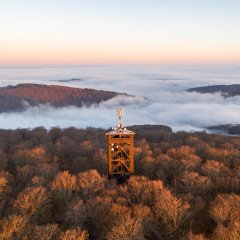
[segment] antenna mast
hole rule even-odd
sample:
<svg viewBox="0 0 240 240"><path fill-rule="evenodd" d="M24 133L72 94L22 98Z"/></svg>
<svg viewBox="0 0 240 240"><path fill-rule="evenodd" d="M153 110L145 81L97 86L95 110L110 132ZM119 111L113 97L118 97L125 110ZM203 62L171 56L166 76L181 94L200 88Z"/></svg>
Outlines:
<svg viewBox="0 0 240 240"><path fill-rule="evenodd" d="M118 128L120 128L120 130L123 126L122 121L123 113L123 109L122 108L118 108L117 111L117 113L119 121Z"/></svg>

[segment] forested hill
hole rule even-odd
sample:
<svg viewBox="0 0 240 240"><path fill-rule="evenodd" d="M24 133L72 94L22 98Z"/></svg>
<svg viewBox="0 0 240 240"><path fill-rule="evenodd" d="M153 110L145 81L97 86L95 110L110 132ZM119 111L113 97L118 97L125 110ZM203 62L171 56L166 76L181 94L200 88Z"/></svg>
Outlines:
<svg viewBox="0 0 240 240"><path fill-rule="evenodd" d="M9 86L0 88L0 112L22 111L28 106L37 106L40 104L49 104L55 107L74 106L81 107L84 103L84 105L89 106L93 104L99 104L100 102L108 100L120 94L119 93L107 91L90 89L85 89L68 87L64 86L54 85L27 84L26 84L20 84L16 86Z"/></svg>
<svg viewBox="0 0 240 240"><path fill-rule="evenodd" d="M211 126L207 128L211 131L213 131L226 134L235 135L240 135L240 125L238 124L226 124L224 125Z"/></svg>
<svg viewBox="0 0 240 240"><path fill-rule="evenodd" d="M217 85L207 86L192 88L188 89L187 91L191 92L206 93L215 93L219 92L220 93L225 97L231 97L235 96L240 95L240 84L235 84L231 85Z"/></svg>
<svg viewBox="0 0 240 240"><path fill-rule="evenodd" d="M69 239L96 240L102 239L111 240L133 239L146 240L240 240L240 137L233 137L209 134L204 132L194 133L178 132L174 134L169 127L144 125L128 127L136 132L135 141L135 173L130 178L127 184L119 185L114 179L110 180L106 177L107 169L107 139L105 135L107 130L92 128L83 129L69 128L65 129L53 128L49 130L39 127L34 129L0 130L0 239L54 239L65 240Z"/></svg>

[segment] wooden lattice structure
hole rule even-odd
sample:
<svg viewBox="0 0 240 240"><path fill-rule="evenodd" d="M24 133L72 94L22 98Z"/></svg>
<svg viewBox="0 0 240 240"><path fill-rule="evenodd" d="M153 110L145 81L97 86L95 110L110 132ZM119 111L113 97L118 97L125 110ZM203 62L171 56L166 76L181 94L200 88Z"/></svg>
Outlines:
<svg viewBox="0 0 240 240"><path fill-rule="evenodd" d="M118 109L118 113L119 121L118 127L114 129L106 134L108 137L108 174L110 178L113 177L119 177L128 178L134 171L134 137L135 133L122 127L122 116L123 114L122 109Z"/></svg>

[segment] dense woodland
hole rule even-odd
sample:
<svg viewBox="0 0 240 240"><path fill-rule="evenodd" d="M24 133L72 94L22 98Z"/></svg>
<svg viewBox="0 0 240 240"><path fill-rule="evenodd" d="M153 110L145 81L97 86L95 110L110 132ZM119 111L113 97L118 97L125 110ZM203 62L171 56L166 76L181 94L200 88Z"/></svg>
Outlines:
<svg viewBox="0 0 240 240"><path fill-rule="evenodd" d="M233 84L231 85L215 85L209 86L197 87L188 89L189 92L208 93L219 93L223 96L227 98L228 97L232 97L240 95L240 84Z"/></svg>
<svg viewBox="0 0 240 240"><path fill-rule="evenodd" d="M84 105L89 106L95 104L99 104L100 102L108 100L120 94L119 93L107 91L90 89L85 89L68 87L56 85L29 84L28 84L20 84L16 86L9 86L0 88L0 112L4 112L23 111L29 106L38 106L41 104L47 104L54 107L75 106L80 107Z"/></svg>
<svg viewBox="0 0 240 240"><path fill-rule="evenodd" d="M183 132L173 133L170 128L162 126L135 126L129 129L136 131L135 150L135 175L130 178L127 184L117 184L115 179L109 180L106 175L107 169L107 151L106 130L90 128L84 130L72 128L63 129L53 128L49 131L41 127L30 130L25 129L11 130L0 130L0 239L60 239L68 240L81 239L134 240L153 239L202 240L206 239L219 240L240 240L240 137L230 137L218 135L210 135L204 132L196 133L189 133Z"/></svg>

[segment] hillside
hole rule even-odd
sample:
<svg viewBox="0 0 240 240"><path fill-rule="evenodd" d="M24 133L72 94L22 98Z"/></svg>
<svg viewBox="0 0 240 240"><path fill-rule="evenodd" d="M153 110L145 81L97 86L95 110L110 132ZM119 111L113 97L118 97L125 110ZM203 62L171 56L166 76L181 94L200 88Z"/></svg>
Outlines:
<svg viewBox="0 0 240 240"><path fill-rule="evenodd" d="M240 137L233 137L209 134L202 132L194 133L180 132L174 133L168 126L158 126L144 125L128 127L136 131L135 144L135 173L130 178L127 184L118 185L115 179L107 179L107 140L105 134L107 130L92 128L83 129L69 128L65 129L53 128L49 131L41 127L33 129L0 130L0 239L71 239L94 240L104 239L109 240L135 239L144 240L221 240L225 239L240 240L240 232Z"/></svg>
<svg viewBox="0 0 240 240"><path fill-rule="evenodd" d="M207 86L192 88L188 89L187 91L191 92L206 93L220 93L225 97L231 97L235 96L240 95L240 84L235 84L231 85L217 85Z"/></svg>
<svg viewBox="0 0 240 240"><path fill-rule="evenodd" d="M226 134L235 135L240 135L240 125L238 124L224 124L226 125L222 125L212 126L208 127L208 129L213 131Z"/></svg>
<svg viewBox="0 0 240 240"><path fill-rule="evenodd" d="M68 87L56 85L25 84L20 84L16 86L9 86L0 88L0 112L24 111L27 106L37 106L40 104L48 104L54 107L58 107L73 106L81 107L83 105L89 106L93 104L99 104L100 102L108 100L120 94L119 93L107 91L90 89L84 89Z"/></svg>

